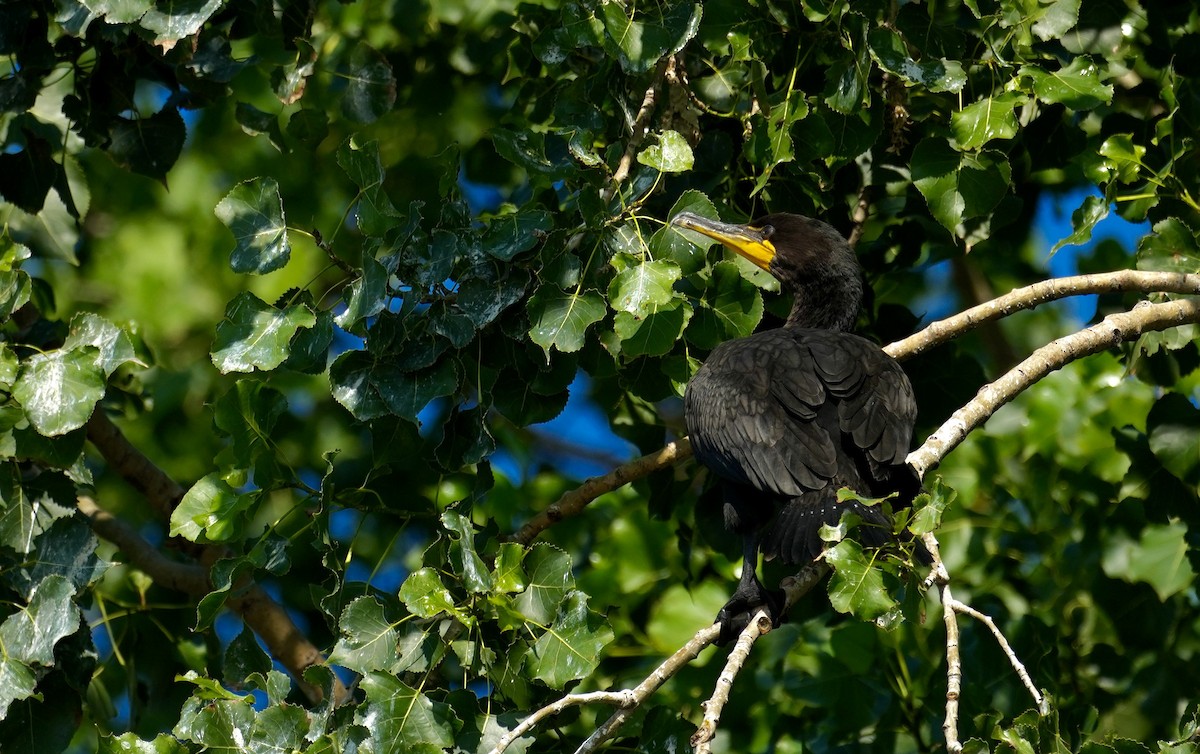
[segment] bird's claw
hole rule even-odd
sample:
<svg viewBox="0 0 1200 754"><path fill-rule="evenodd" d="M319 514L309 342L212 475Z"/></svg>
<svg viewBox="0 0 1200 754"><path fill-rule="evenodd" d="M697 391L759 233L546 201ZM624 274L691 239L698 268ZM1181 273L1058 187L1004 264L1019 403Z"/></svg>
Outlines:
<svg viewBox="0 0 1200 754"><path fill-rule="evenodd" d="M770 591L760 585L757 590L746 593L739 589L718 613L717 620L721 628L716 644L723 646L736 639L758 613L765 610L770 618L772 627L777 627L783 623L786 618L784 610L785 596L782 590Z"/></svg>

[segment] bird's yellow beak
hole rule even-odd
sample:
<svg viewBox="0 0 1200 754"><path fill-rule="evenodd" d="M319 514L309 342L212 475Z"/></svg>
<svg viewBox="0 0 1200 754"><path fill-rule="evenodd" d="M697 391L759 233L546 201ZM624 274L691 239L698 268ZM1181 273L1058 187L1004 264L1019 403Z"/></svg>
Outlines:
<svg viewBox="0 0 1200 754"><path fill-rule="evenodd" d="M719 242L752 262L763 270L770 271L770 264L776 253L775 247L768 239L768 233L762 229L747 225L740 225L711 220L689 212L682 212L671 219L671 224L702 234Z"/></svg>

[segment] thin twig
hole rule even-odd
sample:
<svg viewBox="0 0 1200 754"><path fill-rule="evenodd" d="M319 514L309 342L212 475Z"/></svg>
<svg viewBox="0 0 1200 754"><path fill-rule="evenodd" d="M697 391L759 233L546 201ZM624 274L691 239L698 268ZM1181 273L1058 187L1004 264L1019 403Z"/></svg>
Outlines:
<svg viewBox="0 0 1200 754"><path fill-rule="evenodd" d="M547 717L558 714L570 707L596 703L612 705L621 708L630 708L636 705L637 699L632 689L614 692L600 691L567 695L536 711L514 728L500 738L489 754L501 754L516 740L531 730L540 722Z"/></svg>
<svg viewBox="0 0 1200 754"><path fill-rule="evenodd" d="M1004 635L995 623L991 617L956 599L949 598L950 607L956 612L968 615L985 624L991 632L1017 674L1033 698L1041 714L1045 715L1049 712L1046 701L1032 680L1024 665L1019 659Z"/></svg>
<svg viewBox="0 0 1200 754"><path fill-rule="evenodd" d="M908 456L907 461L922 478L933 468L974 429L979 426L999 408L1050 373L1077 359L1111 348L1149 332L1200 321L1200 299L1182 299L1160 304L1140 303L1130 311L1110 315L1097 324L1056 340L1040 348L1000 378L981 388L978 395L957 411L930 436L921 447Z"/></svg>
<svg viewBox="0 0 1200 754"><path fill-rule="evenodd" d="M575 754L590 754L610 738L626 721L632 712L663 684L698 656L700 652L711 644L718 638L720 631L720 624L714 624L701 629L682 647L664 661L639 684L631 690L636 700L634 705L620 708L578 747Z"/></svg>
<svg viewBox="0 0 1200 754"><path fill-rule="evenodd" d="M646 90L640 108L631 126L631 133L624 152L612 177L610 184L601 191L600 195L603 202L608 202L615 194L620 185L627 179L638 148L648 132L648 125L655 108L658 90L668 66L673 64L674 56L667 56L660 60L652 75L650 84Z"/></svg>
<svg viewBox="0 0 1200 754"><path fill-rule="evenodd" d="M726 663L715 684L712 696L701 705L705 712L701 724L690 740L694 754L709 754L711 750L711 742L716 733L722 711L729 698L733 683L748 658L756 640L773 629L770 615L765 610L758 612L741 633L727 658Z"/></svg>
<svg viewBox="0 0 1200 754"><path fill-rule="evenodd" d="M565 493L554 503L538 514L510 537L510 541L526 545L533 541L541 532L561 519L578 514L589 504L600 496L670 465L691 455L690 441L684 438L669 443L660 450L616 467L606 474L590 478L577 487Z"/></svg>
<svg viewBox="0 0 1200 754"><path fill-rule="evenodd" d="M956 754L962 751L962 745L958 735L958 717L962 678L959 632L956 613L951 606L954 601L949 585L950 578L941 556L939 543L933 533L926 533L921 539L933 560L930 576L925 581L926 585L937 584L943 609L943 620L946 632L947 687L943 730L948 752Z"/></svg>

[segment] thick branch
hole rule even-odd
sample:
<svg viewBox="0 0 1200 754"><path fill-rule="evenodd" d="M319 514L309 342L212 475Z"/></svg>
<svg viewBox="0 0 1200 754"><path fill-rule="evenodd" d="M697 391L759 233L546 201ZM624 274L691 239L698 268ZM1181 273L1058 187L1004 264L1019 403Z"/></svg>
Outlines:
<svg viewBox="0 0 1200 754"><path fill-rule="evenodd" d="M915 451L906 460L922 478L933 468L974 429L979 426L999 408L1050 373L1075 360L1111 348L1145 333L1200 321L1200 299L1183 299L1160 304L1140 303L1128 312L1110 315L1097 324L1056 340L1039 349L999 379L981 388L977 396L957 411Z"/></svg>
<svg viewBox="0 0 1200 754"><path fill-rule="evenodd" d="M144 495L162 518L168 519L186 491L131 443L101 409L96 409L87 426L87 436L112 468L128 483Z"/></svg>
<svg viewBox="0 0 1200 754"><path fill-rule="evenodd" d="M510 540L527 546L544 530L561 519L579 514L584 508L599 496L668 466L691 455L690 442L685 438L667 444L663 449L618 466L606 474L588 479L578 487L566 492L554 503L537 515L511 536Z"/></svg>
<svg viewBox="0 0 1200 754"><path fill-rule="evenodd" d="M287 668L306 697L315 704L322 701L323 690L303 680L303 673L310 667L324 662L323 654L302 633L282 606L249 578L239 582L226 603L227 607L240 615L245 622L264 642L271 654ZM212 590L208 569L216 561L232 555L226 548L207 546L188 547L188 552L203 561L204 565L183 564L166 558L128 526L98 506L93 499L81 498L77 506L89 520L96 533L117 545L135 565L163 586L199 596ZM88 437L114 470L132 486L140 491L163 518L168 518L186 491L132 444L101 410L97 410L88 424ZM333 683L334 704L340 704L349 698L347 688L335 677Z"/></svg>

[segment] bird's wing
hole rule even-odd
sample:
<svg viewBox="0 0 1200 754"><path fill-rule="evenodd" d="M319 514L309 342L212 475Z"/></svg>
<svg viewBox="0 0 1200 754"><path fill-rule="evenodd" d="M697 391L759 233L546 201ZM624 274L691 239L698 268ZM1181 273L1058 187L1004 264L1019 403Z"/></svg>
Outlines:
<svg viewBox="0 0 1200 754"><path fill-rule="evenodd" d="M916 411L910 386L900 367L876 346L856 336L828 331L781 328L721 345L689 385L685 398L685 415L697 458L725 479L787 498L825 487L839 471L839 451L843 448L842 435L849 436L875 465L888 465L904 460Z"/></svg>

